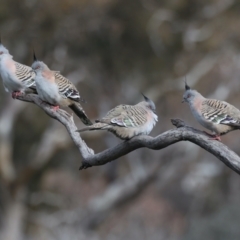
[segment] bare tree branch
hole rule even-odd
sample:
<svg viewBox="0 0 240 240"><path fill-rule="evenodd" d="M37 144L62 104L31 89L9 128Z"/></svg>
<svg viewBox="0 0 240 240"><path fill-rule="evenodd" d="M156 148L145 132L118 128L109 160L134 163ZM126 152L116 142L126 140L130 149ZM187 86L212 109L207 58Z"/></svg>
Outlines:
<svg viewBox="0 0 240 240"><path fill-rule="evenodd" d="M212 154L234 171L240 175L240 157L226 146L222 143L214 140L210 140L208 136L201 131L185 125L184 121L177 119L173 119L171 123L178 128L169 130L155 137L145 136L138 136L131 139L132 140L125 141L112 148L103 151L95 155L93 150L89 148L76 131L77 129L71 116L61 109L56 111L52 109L49 105L41 101L37 95L31 94L18 96L19 101L20 100L34 103L44 110L50 117L54 118L63 124L66 128L73 141L78 148L83 158L80 170L88 168L88 167L102 165L114 160L135 150L144 147L155 150L159 150L171 145L180 141L189 141L201 147Z"/></svg>
<svg viewBox="0 0 240 240"><path fill-rule="evenodd" d="M94 155L94 151L87 146L85 142L81 139L80 135L76 132L77 128L75 124L72 116L65 111L61 109L57 110L57 111L53 109L50 105L42 101L38 96L39 95L31 94L26 94L28 95L24 95L18 96L18 99L23 101L30 102L34 103L44 110L49 116L57 120L64 125L69 133L70 136L75 144L78 148L81 154L84 159L88 157L90 155Z"/></svg>

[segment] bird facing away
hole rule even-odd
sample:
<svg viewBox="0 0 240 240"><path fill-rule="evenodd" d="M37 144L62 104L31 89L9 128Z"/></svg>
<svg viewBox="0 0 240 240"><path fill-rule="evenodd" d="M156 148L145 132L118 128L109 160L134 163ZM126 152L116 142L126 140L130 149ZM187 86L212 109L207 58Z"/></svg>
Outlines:
<svg viewBox="0 0 240 240"><path fill-rule="evenodd" d="M95 130L108 130L121 139L126 140L130 139L135 136L149 134L155 125L158 120L158 118L155 112L156 108L154 103L150 99L143 95L145 100L133 106L131 105L120 105L114 108L107 113L106 116L99 120L96 120L96 123L91 126L78 130L78 132L90 131Z"/></svg>
<svg viewBox="0 0 240 240"><path fill-rule="evenodd" d="M36 74L32 71L31 67L24 65L14 61L12 55L10 55L8 49L6 49L2 44L0 39L0 72L5 90L12 93L12 97L15 98L22 93L25 93L36 92L36 88L34 79Z"/></svg>
<svg viewBox="0 0 240 240"><path fill-rule="evenodd" d="M85 125L92 125L92 123L84 111L80 104L81 100L83 102L85 101L81 98L78 91L74 85L66 78L59 73L60 72L50 70L47 65L43 61L38 61L34 53L34 61L32 65L32 68L36 75L35 79L37 92L41 100L48 103L53 106L54 109L58 109L59 106L66 107L66 106L70 107L81 120Z"/></svg>
<svg viewBox="0 0 240 240"><path fill-rule="evenodd" d="M185 81L185 91L183 97L183 102L187 102L189 105L193 115L200 124L206 128L212 131L213 134L211 139L213 139L221 141L220 136L234 130L240 129L240 111L235 107L228 103L227 102L213 99L207 99L203 97L200 93L195 90L191 89Z"/></svg>

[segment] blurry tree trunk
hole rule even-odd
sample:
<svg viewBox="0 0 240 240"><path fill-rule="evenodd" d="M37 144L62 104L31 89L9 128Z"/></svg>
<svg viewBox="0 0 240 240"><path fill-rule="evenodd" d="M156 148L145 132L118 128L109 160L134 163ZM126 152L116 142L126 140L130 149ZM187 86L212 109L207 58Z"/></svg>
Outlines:
<svg viewBox="0 0 240 240"><path fill-rule="evenodd" d="M5 213L3 225L3 230L2 234L1 239L6 240L24 240L23 233L24 233L24 229L26 210L25 202L26 192L24 188L19 188L21 189L18 189L13 197L9 196L8 195L9 199L5 206L4 213Z"/></svg>
<svg viewBox="0 0 240 240"><path fill-rule="evenodd" d="M3 183L6 187L6 191L3 197L4 205L3 214L4 212L3 221L3 226L1 234L1 239L12 240L17 240L22 239L23 233L23 228L25 212L25 203L23 202L25 198L25 191L22 189L16 189L14 196L11 192L11 185L15 182L16 178L16 170L13 164L12 154L13 144L12 138L11 138L14 122L19 112L23 109L24 106L25 105L18 101L12 101L12 99L6 103L5 107L1 113L0 128L0 174L2 178Z"/></svg>

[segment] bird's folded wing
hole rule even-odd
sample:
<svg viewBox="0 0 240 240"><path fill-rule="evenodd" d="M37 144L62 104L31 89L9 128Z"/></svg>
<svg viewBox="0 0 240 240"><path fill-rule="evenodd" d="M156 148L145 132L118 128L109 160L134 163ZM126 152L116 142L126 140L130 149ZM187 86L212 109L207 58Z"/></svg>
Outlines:
<svg viewBox="0 0 240 240"><path fill-rule="evenodd" d="M128 105L120 105L116 106L116 107L112 109L108 112L107 113L105 117L106 118L111 118L116 117L122 114L128 107Z"/></svg>
<svg viewBox="0 0 240 240"><path fill-rule="evenodd" d="M119 126L128 127L126 128L134 127L138 127L143 125L147 122L147 118L146 115L139 114L138 110L137 112L136 110L133 115L133 112L124 112L118 117L112 118L111 123Z"/></svg>
<svg viewBox="0 0 240 240"><path fill-rule="evenodd" d="M201 110L203 117L207 120L212 122L216 124L223 124L231 126L240 126L240 112L238 109L231 105L223 101L211 99L208 99L203 102L202 110Z"/></svg>
<svg viewBox="0 0 240 240"><path fill-rule="evenodd" d="M110 124L111 124L111 120L116 117L121 116L121 115L125 110L125 109L129 107L129 105L119 105L109 111L107 113L102 119L98 119L94 121L97 122L105 123Z"/></svg>
<svg viewBox="0 0 240 240"><path fill-rule="evenodd" d="M31 87L36 88L35 79L34 81L35 75L35 74L30 67L27 66L19 63L17 62L15 62L15 65L16 69L15 73L17 77L25 86L30 88Z"/></svg>
<svg viewBox="0 0 240 240"><path fill-rule="evenodd" d="M74 85L66 78L63 76L58 72L54 71L55 79L55 80L57 84L59 89L59 93L65 98L69 98L77 102L84 101L83 98L82 100L78 91Z"/></svg>

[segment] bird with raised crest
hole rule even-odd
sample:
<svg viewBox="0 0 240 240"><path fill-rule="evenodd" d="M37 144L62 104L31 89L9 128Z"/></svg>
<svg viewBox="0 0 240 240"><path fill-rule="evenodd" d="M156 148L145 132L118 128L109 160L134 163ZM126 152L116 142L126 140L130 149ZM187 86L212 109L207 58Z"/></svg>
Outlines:
<svg viewBox="0 0 240 240"><path fill-rule="evenodd" d="M156 108L154 102L145 96L143 95L145 100L135 105L120 105L114 108L107 113L106 116L101 119L95 121L96 123L91 126L82 129L76 131L80 132L98 130L106 130L111 132L122 140L126 140L130 139L135 136L142 135L148 135L151 131L155 125L158 120L156 113Z"/></svg>
<svg viewBox="0 0 240 240"><path fill-rule="evenodd" d="M92 125L92 123L88 117L79 102L86 102L81 98L77 89L68 79L61 75L58 71L54 71L50 70L48 66L43 62L37 59L34 52L34 61L32 65L32 71L34 71L36 75L35 78L36 85L36 89L41 100L48 103L48 104L52 105L53 109L57 110L60 106L65 107L67 106L72 109L85 125Z"/></svg>
<svg viewBox="0 0 240 240"><path fill-rule="evenodd" d="M13 56L9 54L9 52L7 48L2 44L0 39L0 72L4 87L7 92L11 92L12 93L12 97L15 98L23 93L36 93L36 87L34 79L35 77L35 73L31 71L31 67L24 65L13 60Z"/></svg>
<svg viewBox="0 0 240 240"><path fill-rule="evenodd" d="M197 91L190 88L185 81L185 91L183 95L183 102L187 102L195 119L203 126L213 132L213 134L206 133L211 136L210 140L211 139L222 141L221 140L220 136L234 130L240 129L240 111L235 107L227 102L214 99L208 99L204 97Z"/></svg>

